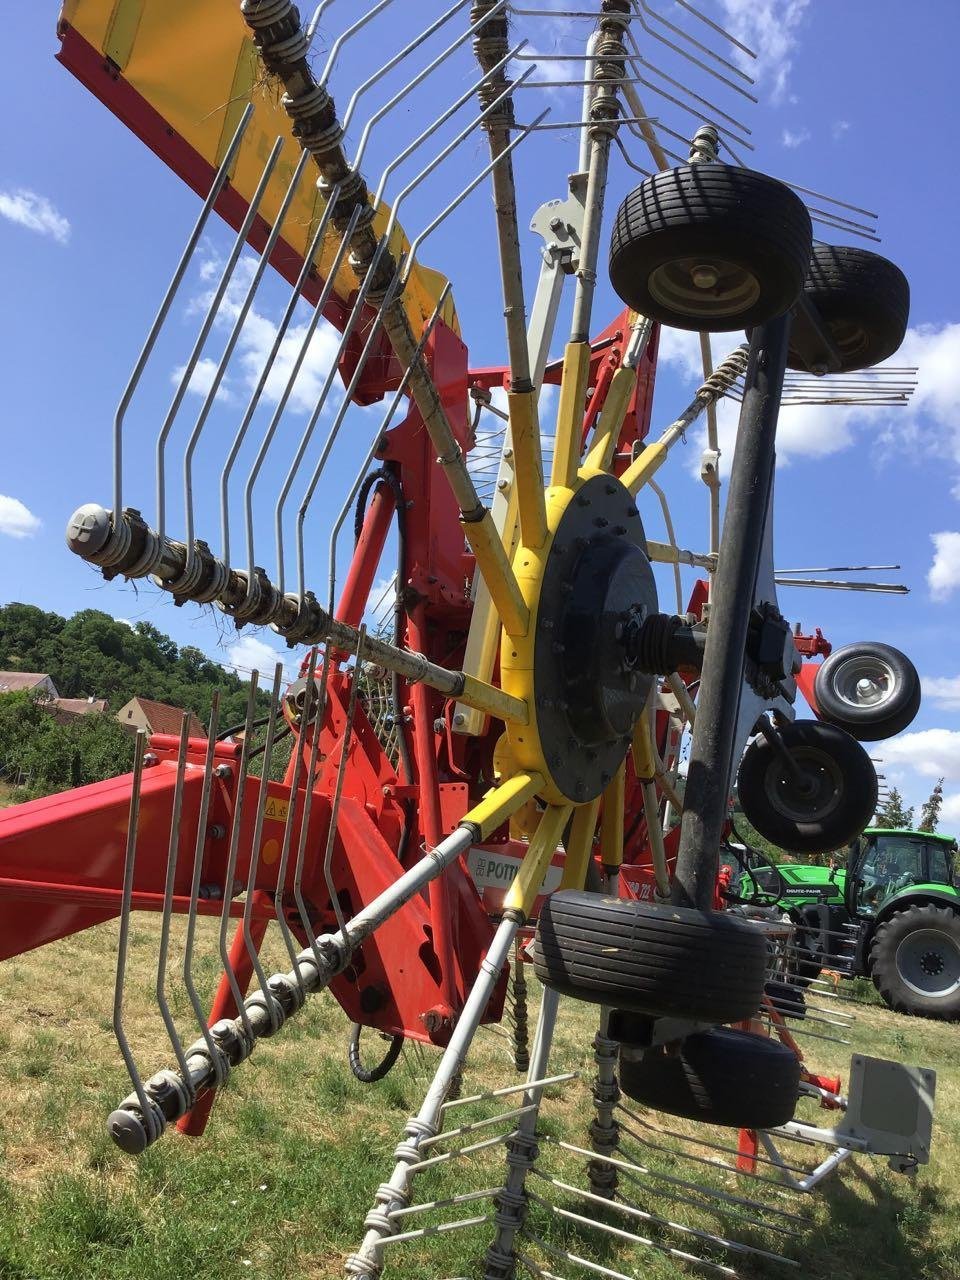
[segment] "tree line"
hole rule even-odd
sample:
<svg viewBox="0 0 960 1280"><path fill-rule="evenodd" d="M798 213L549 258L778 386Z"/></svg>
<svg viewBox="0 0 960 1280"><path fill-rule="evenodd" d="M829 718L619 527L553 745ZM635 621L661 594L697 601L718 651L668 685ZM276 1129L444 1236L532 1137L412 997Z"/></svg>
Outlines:
<svg viewBox="0 0 960 1280"><path fill-rule="evenodd" d="M131 626L97 610L83 610L68 618L20 602L0 607L0 670L48 673L63 698L108 698L108 714L75 716L64 724L50 714L41 700L26 694L0 694L0 768L10 781L20 784L14 798L25 799L114 776L131 768L134 738L115 720L115 713L135 695L194 712L204 725L208 722L214 689L221 690L220 729L244 722L248 693L248 684L191 646L180 646L148 621ZM268 694L258 694L258 715L269 707Z"/></svg>

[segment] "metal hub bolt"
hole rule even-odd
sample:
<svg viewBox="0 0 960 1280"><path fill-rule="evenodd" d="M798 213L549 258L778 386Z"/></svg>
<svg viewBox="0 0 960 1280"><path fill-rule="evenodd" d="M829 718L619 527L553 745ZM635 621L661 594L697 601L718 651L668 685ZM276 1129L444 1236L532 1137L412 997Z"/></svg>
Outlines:
<svg viewBox="0 0 960 1280"><path fill-rule="evenodd" d="M698 264L691 269L691 279L696 287L703 290L707 290L715 288L718 282L719 276L716 268L708 264Z"/></svg>

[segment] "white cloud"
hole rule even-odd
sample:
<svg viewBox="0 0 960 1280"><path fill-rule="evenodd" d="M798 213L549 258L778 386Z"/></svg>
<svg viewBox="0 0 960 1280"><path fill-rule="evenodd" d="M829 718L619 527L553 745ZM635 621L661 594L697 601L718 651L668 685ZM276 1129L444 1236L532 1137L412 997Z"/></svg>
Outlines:
<svg viewBox="0 0 960 1280"><path fill-rule="evenodd" d="M927 580L932 599L936 601L945 601L960 585L960 532L939 532L930 535L935 548L934 560L927 574Z"/></svg>
<svg viewBox="0 0 960 1280"><path fill-rule="evenodd" d="M213 385L218 362L211 358L203 357L198 360L192 372L187 389L190 393L205 397ZM221 402L229 402L232 398L225 376L219 385L214 399ZM186 365L180 365L171 372L171 382L175 385L179 383L185 373Z"/></svg>
<svg viewBox="0 0 960 1280"><path fill-rule="evenodd" d="M908 769L935 780L941 777L948 781L960 781L960 731L933 728L918 731L908 732L876 746L885 767L890 765Z"/></svg>
<svg viewBox="0 0 960 1280"><path fill-rule="evenodd" d="M944 794L938 826L940 833L950 834L960 825L960 793Z"/></svg>
<svg viewBox="0 0 960 1280"><path fill-rule="evenodd" d="M342 336L322 318L310 340L287 404L297 412L312 412L318 401L325 381L334 361ZM259 381L277 334L277 327L272 320L258 311L254 302L248 310L238 339L235 358L246 392L251 393ZM283 394L307 335L308 323L305 319L288 327L273 363L262 394L262 402L276 404ZM239 261L218 310L217 323L222 327L232 327L239 315L256 267L256 258L250 254ZM200 263L200 279L211 287L191 300L190 312L204 313L213 299L223 264L214 257L208 257ZM190 390L205 391L200 381L200 365L211 366L206 385L208 390L215 362L204 358L198 364Z"/></svg>
<svg viewBox="0 0 960 1280"><path fill-rule="evenodd" d="M0 533L19 539L30 537L36 534L41 528L41 521L18 499L0 493Z"/></svg>
<svg viewBox="0 0 960 1280"><path fill-rule="evenodd" d="M787 90L792 67L792 53L798 42L798 32L810 0L722 0L724 14L723 25L758 55L755 60L737 52L737 61L753 77L761 88L767 86L771 103L779 104L788 99Z"/></svg>
<svg viewBox="0 0 960 1280"><path fill-rule="evenodd" d="M795 132L785 128L782 132L781 139L782 145L789 149L794 149L809 141L812 135L809 130L805 128L801 128Z"/></svg>
<svg viewBox="0 0 960 1280"><path fill-rule="evenodd" d="M834 140L839 140L851 129L851 124L848 120L840 119L833 123L831 129L831 133Z"/></svg>
<svg viewBox="0 0 960 1280"><path fill-rule="evenodd" d="M276 663L281 660L284 664L284 679L288 681L295 679L298 667L297 659L287 651L281 652L255 635L249 634L238 638L227 646L226 659L221 665L245 678L254 670L260 672L260 686L268 688L272 685Z"/></svg>
<svg viewBox="0 0 960 1280"><path fill-rule="evenodd" d="M929 677L925 676L921 678L922 694L925 701L929 701L948 710L960 711L960 675L953 677Z"/></svg>
<svg viewBox="0 0 960 1280"><path fill-rule="evenodd" d="M70 238L71 228L68 219L61 214L46 197L25 188L0 192L0 216L31 231L50 237L60 244L66 244Z"/></svg>

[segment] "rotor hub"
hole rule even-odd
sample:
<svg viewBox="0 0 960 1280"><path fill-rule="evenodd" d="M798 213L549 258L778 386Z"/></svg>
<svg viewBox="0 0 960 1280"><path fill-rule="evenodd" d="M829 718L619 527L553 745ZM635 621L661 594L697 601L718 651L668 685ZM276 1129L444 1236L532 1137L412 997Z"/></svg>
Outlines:
<svg viewBox="0 0 960 1280"><path fill-rule="evenodd" d="M555 528L540 561L541 573L536 594L536 624L528 657L532 660L527 687L533 725L514 730L516 756L545 773L558 800L583 804L605 789L631 746L634 726L646 703L653 677L638 668L631 638L648 617L658 612L656 589L638 509L628 490L613 477L598 474L585 481L576 491L552 491ZM508 670L517 651L509 641L504 651L504 670ZM535 737L539 750L530 750Z"/></svg>

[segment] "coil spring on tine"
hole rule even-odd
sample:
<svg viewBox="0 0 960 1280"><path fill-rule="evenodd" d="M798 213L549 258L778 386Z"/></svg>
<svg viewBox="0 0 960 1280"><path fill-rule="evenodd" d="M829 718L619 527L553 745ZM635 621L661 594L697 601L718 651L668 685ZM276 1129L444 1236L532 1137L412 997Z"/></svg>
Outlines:
<svg viewBox="0 0 960 1280"><path fill-rule="evenodd" d="M743 373L746 367L748 355L748 347L744 344L724 359L703 383L696 393L700 399L718 399L726 393Z"/></svg>

